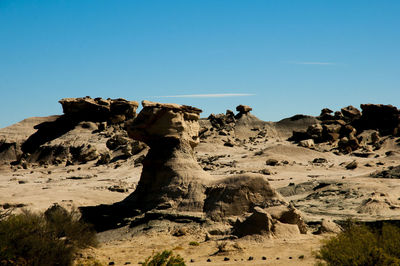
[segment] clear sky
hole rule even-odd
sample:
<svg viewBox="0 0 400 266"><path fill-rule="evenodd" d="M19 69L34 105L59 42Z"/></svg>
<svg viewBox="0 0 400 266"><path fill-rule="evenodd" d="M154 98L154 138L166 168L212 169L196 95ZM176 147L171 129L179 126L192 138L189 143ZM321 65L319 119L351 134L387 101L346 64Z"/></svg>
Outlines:
<svg viewBox="0 0 400 266"><path fill-rule="evenodd" d="M330 0L180 0L140 1L130 0L0 0L0 128L33 116L45 116L63 113L58 100L65 97L84 97L123 98L140 101L145 99L153 101L181 103L195 106L204 110L203 116L235 108L239 103L253 106L253 113L263 120L274 121L299 113L317 115L322 108L327 107L336 110L348 105L358 106L362 103L382 103L400 106L400 1ZM158 96L182 96L164 98Z"/></svg>

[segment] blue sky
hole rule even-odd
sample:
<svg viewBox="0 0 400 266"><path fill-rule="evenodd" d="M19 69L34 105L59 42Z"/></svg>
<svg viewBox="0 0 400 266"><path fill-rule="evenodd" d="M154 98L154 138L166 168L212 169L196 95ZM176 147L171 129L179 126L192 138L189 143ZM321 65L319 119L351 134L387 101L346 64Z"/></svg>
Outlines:
<svg viewBox="0 0 400 266"><path fill-rule="evenodd" d="M274 121L299 113L317 115L322 108L327 107L336 110L351 104L357 107L362 103L382 103L400 106L400 1L302 0L241 0L124 1L94 0L0 0L0 128L32 116L45 116L63 113L58 101L65 97L83 97L124 98L137 101L146 100L194 105L204 110L203 116L235 108L239 103L253 106L253 113L263 120Z"/></svg>

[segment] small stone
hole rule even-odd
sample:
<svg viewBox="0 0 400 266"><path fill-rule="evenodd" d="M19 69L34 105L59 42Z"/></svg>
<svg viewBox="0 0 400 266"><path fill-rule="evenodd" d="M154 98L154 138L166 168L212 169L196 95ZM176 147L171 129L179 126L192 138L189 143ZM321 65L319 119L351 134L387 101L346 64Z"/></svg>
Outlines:
<svg viewBox="0 0 400 266"><path fill-rule="evenodd" d="M266 165L272 166L276 166L278 164L278 160L274 159L269 159L266 161Z"/></svg>
<svg viewBox="0 0 400 266"><path fill-rule="evenodd" d="M109 265L114 265L116 264L112 261L107 264Z"/></svg>
<svg viewBox="0 0 400 266"><path fill-rule="evenodd" d="M196 261L193 259L190 260L191 264L192 263Z"/></svg>
<svg viewBox="0 0 400 266"><path fill-rule="evenodd" d="M211 259L209 258L208 257L207 262L211 262Z"/></svg>
<svg viewBox="0 0 400 266"><path fill-rule="evenodd" d="M262 260L266 260L267 259L264 255L262 258Z"/></svg>
<svg viewBox="0 0 400 266"><path fill-rule="evenodd" d="M324 158L315 158L313 161L313 163L318 163L319 164L323 163L327 163L327 160Z"/></svg>
<svg viewBox="0 0 400 266"><path fill-rule="evenodd" d="M227 257L226 258L225 256L224 261L229 261L231 259Z"/></svg>
<svg viewBox="0 0 400 266"><path fill-rule="evenodd" d="M254 259L251 255L248 259L249 261L254 260Z"/></svg>
<svg viewBox="0 0 400 266"><path fill-rule="evenodd" d="M357 168L358 164L357 165L357 161L353 160L355 161L353 161L348 164L347 164L345 168L348 170L352 170L356 168Z"/></svg>

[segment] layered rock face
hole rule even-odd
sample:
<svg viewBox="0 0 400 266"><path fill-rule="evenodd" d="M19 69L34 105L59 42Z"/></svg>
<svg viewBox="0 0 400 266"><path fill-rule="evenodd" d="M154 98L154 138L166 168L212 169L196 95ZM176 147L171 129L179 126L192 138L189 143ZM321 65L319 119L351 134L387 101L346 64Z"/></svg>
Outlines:
<svg viewBox="0 0 400 266"><path fill-rule="evenodd" d="M205 184L204 183L208 176L202 169L197 162L194 156L193 149L199 142L198 134L199 126L197 121L201 110L193 107L174 104L162 104L143 101L143 108L136 119L131 123L127 125L127 130L130 137L136 140L142 141L151 147L146 157L142 162L143 166L141 177L135 192L123 201L130 204L136 208L145 211L157 208L171 208L180 210L195 211L202 211L204 199Z"/></svg>
<svg viewBox="0 0 400 266"><path fill-rule="evenodd" d="M33 121L21 121L21 125L30 126L27 136L12 136L12 126L8 131L11 138L0 136L0 161L8 161L17 164L52 164L75 163L84 163L103 158L99 163L105 162L104 157L128 157L143 150L144 146L128 137L124 127L125 121L136 118L137 102L123 99L108 99L84 97L85 98L68 98L60 100L64 113L63 115L44 118L39 122L31 124L41 119L33 119ZM2 130L7 134L7 129Z"/></svg>
<svg viewBox="0 0 400 266"><path fill-rule="evenodd" d="M134 101L130 101L123 99L107 99L97 98L93 99L89 97L82 98L64 98L59 101L62 106L64 114L74 120L81 121L106 121L112 123L118 123L123 122L126 120L134 118L136 115L136 111L138 106L138 102Z"/></svg>

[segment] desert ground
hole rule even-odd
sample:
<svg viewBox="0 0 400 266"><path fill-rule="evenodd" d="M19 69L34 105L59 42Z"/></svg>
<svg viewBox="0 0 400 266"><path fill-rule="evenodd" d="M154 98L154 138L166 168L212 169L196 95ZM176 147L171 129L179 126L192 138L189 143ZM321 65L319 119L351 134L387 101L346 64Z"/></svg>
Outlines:
<svg viewBox="0 0 400 266"><path fill-rule="evenodd" d="M136 264L156 252L168 249L182 256L188 265L314 265L316 261L314 257L323 240L333 235L342 223L348 219L369 222L400 219L400 172L398 168L400 156L399 138L396 131L388 133L380 128L358 130L347 133L338 128L338 136L327 140L311 134L306 140L292 139L293 131L309 132L314 124L332 125L323 121L335 120L323 118L328 112L322 112L320 117L296 116L276 122L263 122L251 114L251 108L238 108L238 114L232 115L232 111L200 119L189 118L191 124L179 124L183 129L162 133L165 123L158 127L156 133L149 130L145 137L129 132L125 124L129 117L113 116L113 120L88 117L62 128L59 123L66 124L57 116L28 118L14 125L0 130L0 206L4 209L13 208L15 213L24 208L34 211L43 211L56 203L68 209L105 204L111 206L128 198L137 188L141 177L148 152L155 147L154 140L166 137L181 140L188 139L193 149L193 156L205 186L215 188L219 187L218 183L232 176L252 174L262 178L282 200L284 205L297 210L308 231L300 233L297 225L273 231L263 230L256 234L235 235L234 217L244 222L252 213L227 215L218 220L209 218L206 213L202 222L158 218L147 220L135 226L128 223L98 231L99 247L85 250L80 254L80 258L94 258L106 265L117 265ZM155 106L147 104L148 108L173 110L186 116L188 111L178 106ZM344 117L334 119L345 121L342 128L361 118L364 113L357 118L346 117L346 110L342 111ZM192 210L188 207L184 210L174 205L175 200L172 196L170 212L185 213ZM352 136L357 138L357 145L346 146ZM192 162L185 168L185 160L180 168L190 172ZM272 218L274 226L280 225L279 219ZM68 113L67 104L63 102L64 113ZM87 108L77 104L79 111ZM330 227L324 225L322 221L329 221ZM130 120L139 119L134 114ZM189 138L196 133L198 138Z"/></svg>

